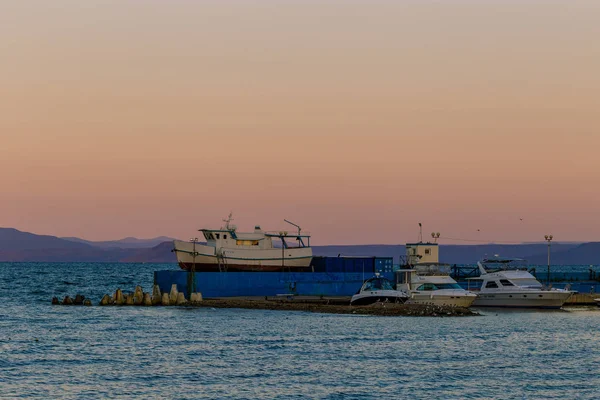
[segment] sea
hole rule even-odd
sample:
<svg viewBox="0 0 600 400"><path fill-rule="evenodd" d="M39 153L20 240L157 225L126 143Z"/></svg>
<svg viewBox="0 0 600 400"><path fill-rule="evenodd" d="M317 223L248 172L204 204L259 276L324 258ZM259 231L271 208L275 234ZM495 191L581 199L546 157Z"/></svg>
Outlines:
<svg viewBox="0 0 600 400"><path fill-rule="evenodd" d="M600 399L600 309L592 307L550 311L523 311L481 310L481 317L390 317L324 314L300 312L172 307L117 307L51 306L51 298L80 293L92 299L96 305L103 295L112 292L118 287L131 292L137 284L150 292L154 270L176 268L176 265L87 263L0 263L0 398L89 399L105 398L150 399L547 399Z"/></svg>

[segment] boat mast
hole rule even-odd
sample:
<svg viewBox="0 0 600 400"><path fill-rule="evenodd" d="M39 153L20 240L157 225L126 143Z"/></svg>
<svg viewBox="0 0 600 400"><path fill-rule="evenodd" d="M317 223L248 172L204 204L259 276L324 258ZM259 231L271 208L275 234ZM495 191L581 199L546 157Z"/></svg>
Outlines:
<svg viewBox="0 0 600 400"><path fill-rule="evenodd" d="M298 229L298 236L302 235L301 234L301 227L298 225L286 219L284 219L284 223L285 222L294 226Z"/></svg>
<svg viewBox="0 0 600 400"><path fill-rule="evenodd" d="M231 211L226 219L221 220L226 223L224 230L231 230L230 222L234 219L232 217L232 213Z"/></svg>

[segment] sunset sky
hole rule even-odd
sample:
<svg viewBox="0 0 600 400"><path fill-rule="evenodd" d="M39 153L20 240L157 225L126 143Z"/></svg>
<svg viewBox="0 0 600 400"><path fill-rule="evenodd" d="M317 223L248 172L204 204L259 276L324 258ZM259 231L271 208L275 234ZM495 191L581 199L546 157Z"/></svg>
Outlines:
<svg viewBox="0 0 600 400"><path fill-rule="evenodd" d="M451 239L506 242L537 241L550 232L559 240L600 241L600 1L463 0L445 1L292 1L92 0L54 1L0 0L0 225L38 233L98 240L166 235L187 239L199 228L218 227L231 210L240 231L258 224L268 230L288 229L282 218L293 220L312 233L314 244L402 243L416 240L420 221L427 235L434 230ZM445 239L441 243L477 243Z"/></svg>

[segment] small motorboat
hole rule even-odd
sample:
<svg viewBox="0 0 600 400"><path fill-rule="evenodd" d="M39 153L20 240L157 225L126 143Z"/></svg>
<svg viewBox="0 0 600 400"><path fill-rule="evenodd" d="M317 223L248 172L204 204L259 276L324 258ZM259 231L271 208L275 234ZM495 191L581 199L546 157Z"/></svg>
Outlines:
<svg viewBox="0 0 600 400"><path fill-rule="evenodd" d="M351 298L351 305L366 305L378 302L401 303L406 302L410 297L406 292L394 289L392 282L376 273L375 276L365 281L358 292Z"/></svg>

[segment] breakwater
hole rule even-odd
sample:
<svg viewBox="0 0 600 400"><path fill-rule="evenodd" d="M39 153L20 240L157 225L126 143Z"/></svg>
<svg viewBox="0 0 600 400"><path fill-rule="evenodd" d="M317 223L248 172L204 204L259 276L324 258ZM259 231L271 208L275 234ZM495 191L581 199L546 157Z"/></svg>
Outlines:
<svg viewBox="0 0 600 400"><path fill-rule="evenodd" d="M318 313L369 315L388 316L424 316L437 317L460 316L475 316L480 314L467 308L429 304L404 304L380 302L365 306L351 306L348 300L332 299L300 299L280 297L272 298L237 298L203 299L202 293L191 293L190 297L186 298L183 292L177 291L177 285L173 283L170 292L161 292L158 285L154 285L152 293L144 292L141 286L137 286L133 292L129 293L123 292L120 288L115 290L113 295L105 294L97 305L102 306L173 306L196 307L218 309L228 309L232 308L264 310L298 311ZM90 300L78 294L75 301L68 296L61 302L55 297L51 300L53 305L92 305Z"/></svg>

